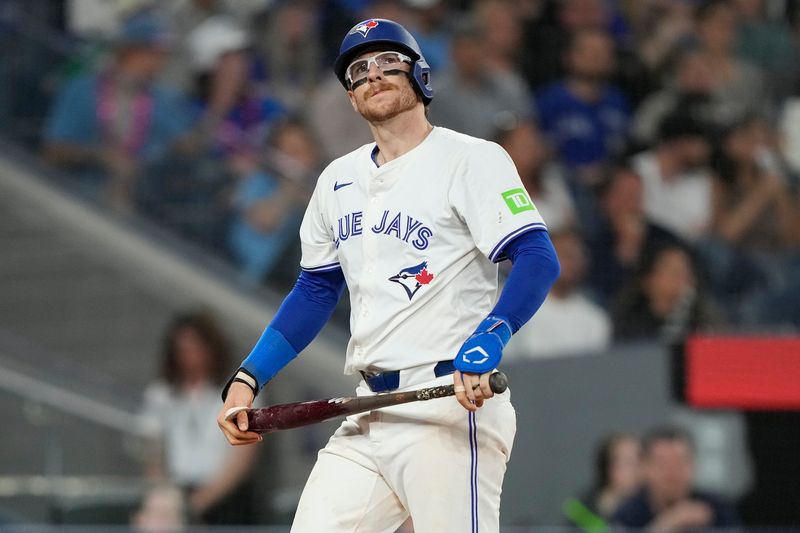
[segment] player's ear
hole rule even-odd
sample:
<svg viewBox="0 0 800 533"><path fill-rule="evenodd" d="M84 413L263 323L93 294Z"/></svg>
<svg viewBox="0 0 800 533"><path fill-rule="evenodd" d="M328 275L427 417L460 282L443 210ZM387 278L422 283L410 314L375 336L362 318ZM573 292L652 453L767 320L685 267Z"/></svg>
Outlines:
<svg viewBox="0 0 800 533"><path fill-rule="evenodd" d="M355 98L354 93L352 90L348 90L347 93L349 99L354 111L358 111Z"/></svg>

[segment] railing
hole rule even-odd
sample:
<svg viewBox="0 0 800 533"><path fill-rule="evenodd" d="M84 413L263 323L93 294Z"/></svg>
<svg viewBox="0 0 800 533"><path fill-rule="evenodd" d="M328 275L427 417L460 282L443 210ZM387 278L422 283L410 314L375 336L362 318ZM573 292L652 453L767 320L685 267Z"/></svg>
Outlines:
<svg viewBox="0 0 800 533"><path fill-rule="evenodd" d="M132 413L81 394L76 393L6 367L0 361L0 388L27 400L46 406L96 424L127 434L144 437L146 433L137 422L137 417Z"/></svg>

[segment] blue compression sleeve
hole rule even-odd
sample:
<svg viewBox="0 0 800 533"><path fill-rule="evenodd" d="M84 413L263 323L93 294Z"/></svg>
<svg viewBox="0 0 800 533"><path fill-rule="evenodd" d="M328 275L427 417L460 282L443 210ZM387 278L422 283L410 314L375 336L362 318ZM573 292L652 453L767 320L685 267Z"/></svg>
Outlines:
<svg viewBox="0 0 800 533"><path fill-rule="evenodd" d="M560 272L560 267L554 248L546 230L533 230L516 237L505 246L503 252L512 262L511 271L496 305L490 314L503 318L510 324L514 333L531 318L541 305Z"/></svg>
<svg viewBox="0 0 800 533"><path fill-rule="evenodd" d="M345 287L344 276L340 268L329 272L301 272L292 291L288 294L272 321L240 367L256 380L256 389L259 390L306 347L322 329L329 319Z"/></svg>

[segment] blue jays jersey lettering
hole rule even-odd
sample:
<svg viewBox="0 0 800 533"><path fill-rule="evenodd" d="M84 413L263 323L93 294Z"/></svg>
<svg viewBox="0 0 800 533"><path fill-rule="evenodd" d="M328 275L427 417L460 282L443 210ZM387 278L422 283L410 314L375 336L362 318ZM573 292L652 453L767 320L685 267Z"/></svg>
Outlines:
<svg viewBox="0 0 800 533"><path fill-rule="evenodd" d="M385 209L378 223L370 228L373 233L391 236L408 243L418 250L425 250L429 244L429 239L433 236L432 230L421 221L417 220L411 216L400 213L392 213ZM338 219L336 238L336 246L350 238L362 235L363 229L363 212L348 213Z"/></svg>
<svg viewBox="0 0 800 533"><path fill-rule="evenodd" d="M323 172L305 214L300 233L302 245L302 267L310 272L342 267L351 297L351 338L348 345L345 372L407 368L454 357L464 340L493 307L497 288L497 261L502 260L503 245L519 234L546 226L526 192L508 155L499 145L436 126L418 146L396 159L378 167L371 155L374 143L362 147L332 162Z"/></svg>

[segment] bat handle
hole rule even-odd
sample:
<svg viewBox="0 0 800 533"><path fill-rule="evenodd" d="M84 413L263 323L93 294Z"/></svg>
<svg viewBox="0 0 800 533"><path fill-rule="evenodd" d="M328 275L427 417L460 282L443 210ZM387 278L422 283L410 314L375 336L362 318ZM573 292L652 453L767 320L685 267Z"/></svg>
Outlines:
<svg viewBox="0 0 800 533"><path fill-rule="evenodd" d="M507 390L508 386L508 380L506 375L502 372L498 371L490 375L489 380L489 384L491 389L495 394L499 394L503 393Z"/></svg>

